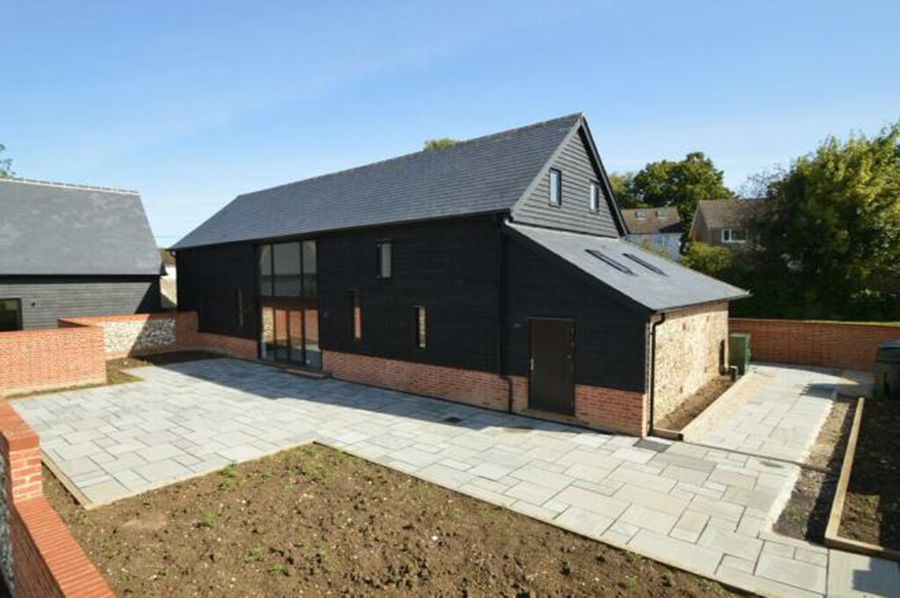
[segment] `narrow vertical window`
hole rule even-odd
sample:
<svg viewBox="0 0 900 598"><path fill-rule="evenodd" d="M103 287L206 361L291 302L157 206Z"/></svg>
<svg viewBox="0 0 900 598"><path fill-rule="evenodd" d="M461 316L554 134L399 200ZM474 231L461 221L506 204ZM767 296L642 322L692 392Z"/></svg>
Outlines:
<svg viewBox="0 0 900 598"><path fill-rule="evenodd" d="M359 290L350 290L351 308L351 315L352 337L353 341L360 341L362 337L362 317L359 294Z"/></svg>
<svg viewBox="0 0 900 598"><path fill-rule="evenodd" d="M377 269L377 277L381 279L390 279L392 276L392 243L389 241L380 241L376 243Z"/></svg>
<svg viewBox="0 0 900 598"><path fill-rule="evenodd" d="M416 347L420 349L425 349L427 340L427 329L426 308L422 306L416 306L415 308L416 330L416 335L415 337Z"/></svg>
<svg viewBox="0 0 900 598"><path fill-rule="evenodd" d="M590 210L593 212L598 212L600 203L600 193L599 184L596 182L590 182Z"/></svg>
<svg viewBox="0 0 900 598"><path fill-rule="evenodd" d="M560 206L562 201L562 176L561 171L554 169L550 169L549 174L549 205Z"/></svg>
<svg viewBox="0 0 900 598"><path fill-rule="evenodd" d="M244 317L243 296L242 289L236 288L234 292L235 296L235 303L237 318L237 324L238 328L244 328Z"/></svg>

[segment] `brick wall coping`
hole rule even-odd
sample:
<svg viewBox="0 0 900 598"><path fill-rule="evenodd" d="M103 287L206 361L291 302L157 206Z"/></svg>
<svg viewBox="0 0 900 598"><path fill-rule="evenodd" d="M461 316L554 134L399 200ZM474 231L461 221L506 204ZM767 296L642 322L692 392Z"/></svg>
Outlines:
<svg viewBox="0 0 900 598"><path fill-rule="evenodd" d="M60 318L58 322L69 322L83 325L100 324L110 322L119 322L142 321L172 319L174 320L192 317L194 312L155 312L157 313L97 316L74 317Z"/></svg>

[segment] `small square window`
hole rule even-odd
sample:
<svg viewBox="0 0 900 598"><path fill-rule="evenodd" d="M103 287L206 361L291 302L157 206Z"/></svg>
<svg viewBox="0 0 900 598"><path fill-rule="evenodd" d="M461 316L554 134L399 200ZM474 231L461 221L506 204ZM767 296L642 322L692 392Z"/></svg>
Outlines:
<svg viewBox="0 0 900 598"><path fill-rule="evenodd" d="M380 241L376 243L377 267L377 278L382 279L390 279L392 276L392 242L388 241Z"/></svg>
<svg viewBox="0 0 900 598"><path fill-rule="evenodd" d="M562 176L561 171L554 169L550 169L549 174L549 205L560 206L562 201Z"/></svg>
<svg viewBox="0 0 900 598"><path fill-rule="evenodd" d="M598 212L600 204L600 190L598 182L590 182L590 210L593 212Z"/></svg>
<svg viewBox="0 0 900 598"><path fill-rule="evenodd" d="M417 349L426 349L427 333L427 328L426 309L422 306L415 306L416 330L416 335L415 340Z"/></svg>

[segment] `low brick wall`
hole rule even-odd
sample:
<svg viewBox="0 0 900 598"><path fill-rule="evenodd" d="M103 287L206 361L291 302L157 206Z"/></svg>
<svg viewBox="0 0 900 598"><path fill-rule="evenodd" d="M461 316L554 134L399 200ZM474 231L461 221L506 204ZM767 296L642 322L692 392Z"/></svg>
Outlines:
<svg viewBox="0 0 900 598"><path fill-rule="evenodd" d="M218 353L242 359L256 360L258 356L258 347L257 342L253 340L209 333L199 332L196 336L197 340L194 346L190 348Z"/></svg>
<svg viewBox="0 0 900 598"><path fill-rule="evenodd" d="M7 332L0 332L0 392L8 394L71 386L102 383L106 381L106 373L103 346L104 340L102 329L74 324L68 324L60 328Z"/></svg>
<svg viewBox="0 0 900 598"><path fill-rule="evenodd" d="M858 324L838 322L813 322L809 321L730 318L730 333L747 333L751 335L752 360L756 361L838 368L862 371L871 371L879 342L900 339L900 327Z"/></svg>
<svg viewBox="0 0 900 598"><path fill-rule="evenodd" d="M339 379L439 398L500 411L508 411L509 385L505 379L494 373L425 364L331 351L323 351L323 368ZM597 429L644 436L647 429L647 398L646 394L576 384L575 395L575 419L578 424ZM528 384L526 376L511 376L514 412L531 414L528 409Z"/></svg>
<svg viewBox="0 0 900 598"><path fill-rule="evenodd" d="M104 350L106 359L114 359L129 356L136 356L194 348L198 345L197 316L195 312L165 312L165 313L67 318L59 321L59 327L72 324L102 328L104 335Z"/></svg>
<svg viewBox="0 0 900 598"><path fill-rule="evenodd" d="M0 398L0 570L17 598L41 598L57 596L76 597L114 597L109 586L71 535L59 516L43 496L40 449L38 437L1 396Z"/></svg>

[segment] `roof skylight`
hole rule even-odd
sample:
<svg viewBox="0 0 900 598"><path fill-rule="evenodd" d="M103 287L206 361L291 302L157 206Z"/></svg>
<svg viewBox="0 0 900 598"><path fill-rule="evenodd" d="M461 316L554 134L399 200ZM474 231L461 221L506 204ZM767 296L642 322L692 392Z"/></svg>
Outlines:
<svg viewBox="0 0 900 598"><path fill-rule="evenodd" d="M661 269L653 265L639 257L633 254L629 253L624 253L624 256L635 262L639 264L645 268L660 275L667 276L667 274Z"/></svg>
<svg viewBox="0 0 900 598"><path fill-rule="evenodd" d="M635 275L634 271L610 257L594 249L586 249L587 253L602 261L608 265L626 274Z"/></svg>

